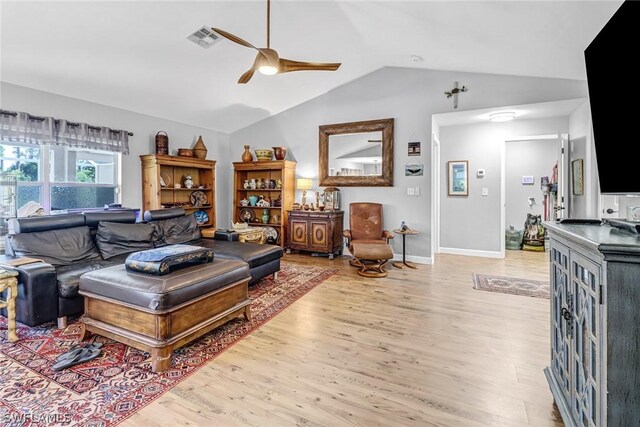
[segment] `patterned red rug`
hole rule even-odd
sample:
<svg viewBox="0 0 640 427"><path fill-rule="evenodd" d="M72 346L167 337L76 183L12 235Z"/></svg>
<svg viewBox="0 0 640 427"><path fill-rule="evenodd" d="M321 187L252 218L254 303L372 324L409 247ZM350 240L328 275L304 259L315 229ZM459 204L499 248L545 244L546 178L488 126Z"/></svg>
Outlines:
<svg viewBox="0 0 640 427"><path fill-rule="evenodd" d="M148 354L141 351L102 337L96 339L104 343L101 354L97 359L57 372L50 370L57 356L65 352L76 342L80 329L76 321L64 330L57 330L53 324L35 328L18 327L19 342L9 343L6 339L6 319L0 316L0 426L64 425L69 426L114 426L145 406L183 380L235 343L259 327L333 274L336 270L283 263L277 282L268 277L250 287L252 321L248 322L241 318L231 321L191 344L175 351L171 368L163 373L152 373Z"/></svg>

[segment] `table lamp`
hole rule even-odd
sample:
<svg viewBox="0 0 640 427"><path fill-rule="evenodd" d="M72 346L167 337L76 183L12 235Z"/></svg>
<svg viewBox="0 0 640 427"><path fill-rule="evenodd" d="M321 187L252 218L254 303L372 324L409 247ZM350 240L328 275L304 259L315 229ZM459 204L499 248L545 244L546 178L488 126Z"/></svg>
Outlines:
<svg viewBox="0 0 640 427"><path fill-rule="evenodd" d="M296 181L296 188L299 190L303 190L301 204L304 206L306 203L306 191L312 189L312 180L308 178L298 178Z"/></svg>

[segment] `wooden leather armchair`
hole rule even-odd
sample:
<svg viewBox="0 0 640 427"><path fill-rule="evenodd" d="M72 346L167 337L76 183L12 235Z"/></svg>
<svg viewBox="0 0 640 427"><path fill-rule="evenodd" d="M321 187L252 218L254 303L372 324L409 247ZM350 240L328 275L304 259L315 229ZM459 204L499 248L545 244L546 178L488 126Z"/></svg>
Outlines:
<svg viewBox="0 0 640 427"><path fill-rule="evenodd" d="M349 223L350 229L343 230L343 234L347 239L347 245L351 251L353 242L388 244L389 240L395 236L389 231L383 229L383 205L378 203L358 202L360 203L351 203L349 207Z"/></svg>

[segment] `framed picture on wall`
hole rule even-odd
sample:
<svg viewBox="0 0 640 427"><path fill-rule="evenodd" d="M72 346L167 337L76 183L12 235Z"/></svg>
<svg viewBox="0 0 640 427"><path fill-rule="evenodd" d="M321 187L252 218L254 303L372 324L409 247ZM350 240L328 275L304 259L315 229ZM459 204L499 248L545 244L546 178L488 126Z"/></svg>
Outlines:
<svg viewBox="0 0 640 427"><path fill-rule="evenodd" d="M448 177L448 196L468 196L468 184L469 180L468 175L468 161L447 161Z"/></svg>
<svg viewBox="0 0 640 427"><path fill-rule="evenodd" d="M576 159L571 162L572 170L572 195L584 195L583 180L583 159Z"/></svg>

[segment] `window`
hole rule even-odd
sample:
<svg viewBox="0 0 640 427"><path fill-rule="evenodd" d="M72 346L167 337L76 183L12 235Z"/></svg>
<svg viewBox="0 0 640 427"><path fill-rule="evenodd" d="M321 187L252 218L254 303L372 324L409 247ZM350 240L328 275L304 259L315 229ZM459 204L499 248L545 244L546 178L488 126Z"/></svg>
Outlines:
<svg viewBox="0 0 640 427"><path fill-rule="evenodd" d="M48 211L100 207L117 201L117 180L120 157L118 153L62 146L46 145L35 147L31 145L0 145L0 171L17 174L18 186L16 203L18 208L32 200L38 202Z"/></svg>

